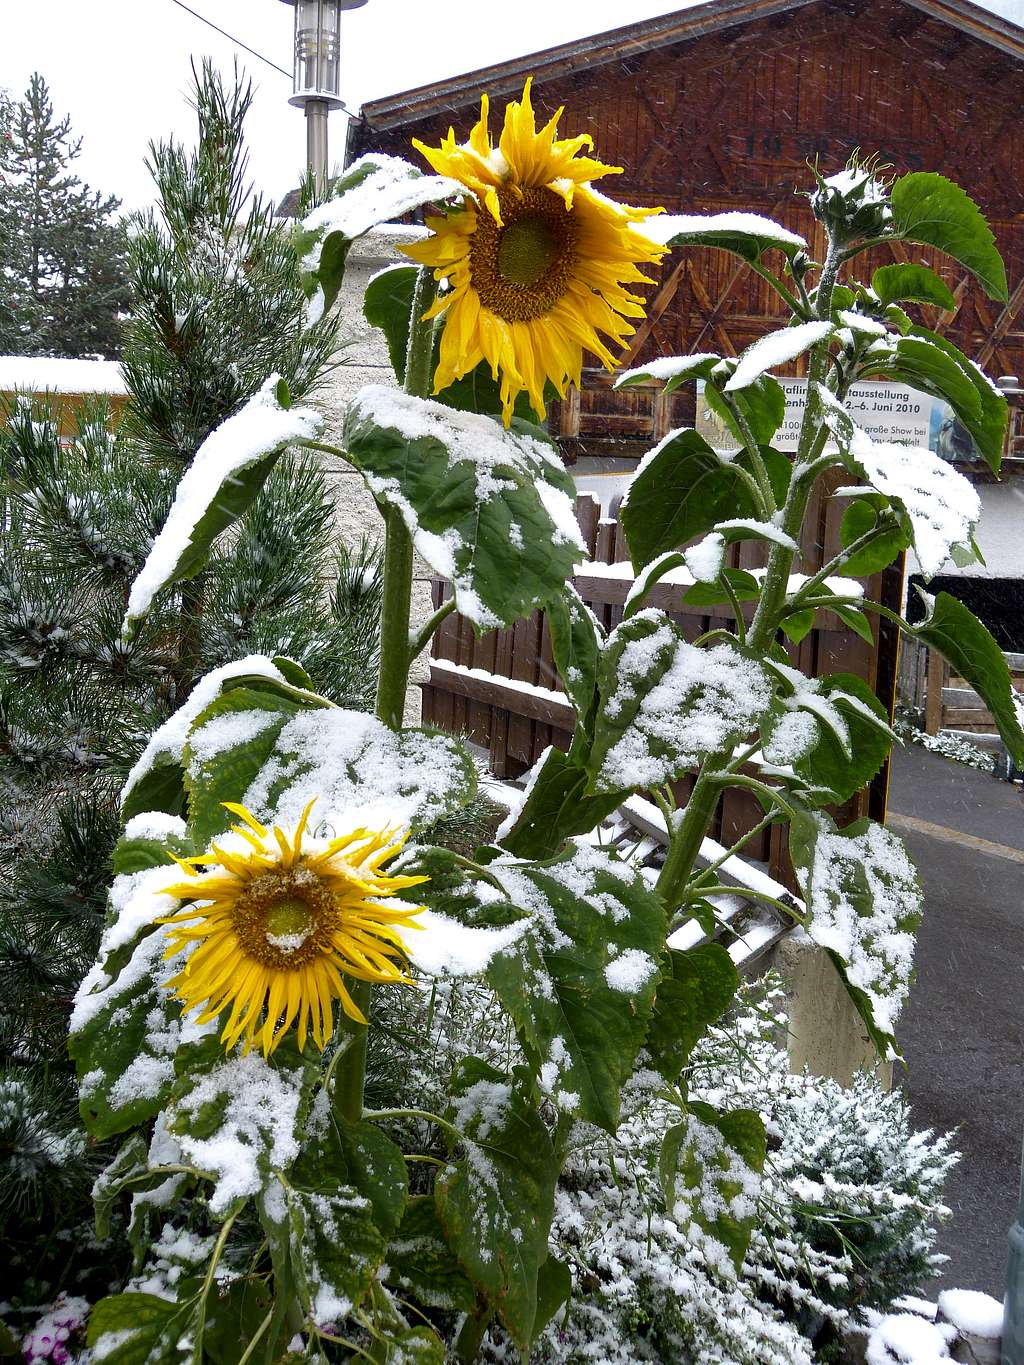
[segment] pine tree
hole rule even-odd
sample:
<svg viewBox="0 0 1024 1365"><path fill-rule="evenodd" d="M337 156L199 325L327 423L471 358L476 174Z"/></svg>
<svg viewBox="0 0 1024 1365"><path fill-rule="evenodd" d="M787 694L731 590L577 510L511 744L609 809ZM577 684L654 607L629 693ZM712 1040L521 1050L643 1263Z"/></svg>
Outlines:
<svg viewBox="0 0 1024 1365"><path fill-rule="evenodd" d="M86 1175L92 1169L77 1128L64 1046L70 1000L99 943L120 786L151 730L180 704L198 677L219 664L253 653L288 654L301 662L320 689L342 704L369 709L375 691L380 569L375 550L348 552L335 547L333 506L324 473L312 457L284 456L249 512L195 580L161 595L143 629L127 644L120 633L128 592L168 511L177 481L207 434L279 372L298 398L310 390L339 346L334 316L308 327L297 259L269 209L247 191L242 127L251 96L249 86L228 87L206 66L197 75L198 148L192 153L173 143L151 149L158 208L136 223L129 261L137 307L125 330L124 366L132 401L115 437L102 404L83 411L77 438L64 445L46 408L20 398L0 435L0 1236L14 1248L20 1281L42 1297L67 1246L45 1243L59 1202L63 1226L88 1218L88 1179L70 1179L66 1161L35 1160L42 1138Z"/></svg>
<svg viewBox="0 0 1024 1365"><path fill-rule="evenodd" d="M0 247L4 268L0 275L0 350L14 354L115 357L120 345L120 319L129 305L129 289L125 271L126 231L114 217L121 201L91 189L72 170L82 142L72 135L70 117L57 118L43 76L34 73L23 98L0 114Z"/></svg>

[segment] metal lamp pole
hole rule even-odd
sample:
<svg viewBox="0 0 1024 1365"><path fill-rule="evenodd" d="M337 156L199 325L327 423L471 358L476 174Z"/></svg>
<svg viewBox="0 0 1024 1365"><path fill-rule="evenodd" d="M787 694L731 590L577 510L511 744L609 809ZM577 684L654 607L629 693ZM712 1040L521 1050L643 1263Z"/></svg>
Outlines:
<svg viewBox="0 0 1024 1365"><path fill-rule="evenodd" d="M307 166L323 188L328 176L328 115L331 110L344 107L340 95L340 12L361 7L367 0L283 0L295 9L293 83L293 93L289 102L305 110L307 129Z"/></svg>

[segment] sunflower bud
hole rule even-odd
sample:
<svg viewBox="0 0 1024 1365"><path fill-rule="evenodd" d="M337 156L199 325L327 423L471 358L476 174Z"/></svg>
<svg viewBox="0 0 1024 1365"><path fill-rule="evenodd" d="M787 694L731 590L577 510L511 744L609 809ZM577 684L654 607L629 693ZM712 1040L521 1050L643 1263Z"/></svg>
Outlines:
<svg viewBox="0 0 1024 1365"><path fill-rule="evenodd" d="M872 163L859 164L853 160L845 169L824 180L815 172L819 187L810 196L811 206L816 218L825 224L834 240L847 241L878 235L892 218L887 185L876 173L878 168Z"/></svg>

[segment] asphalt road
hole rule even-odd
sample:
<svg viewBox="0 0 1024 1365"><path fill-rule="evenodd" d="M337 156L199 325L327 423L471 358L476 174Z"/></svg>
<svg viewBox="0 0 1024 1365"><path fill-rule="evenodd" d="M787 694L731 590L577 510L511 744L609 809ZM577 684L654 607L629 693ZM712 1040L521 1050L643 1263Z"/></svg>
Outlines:
<svg viewBox="0 0 1024 1365"><path fill-rule="evenodd" d="M1024 862L998 855L977 841L1024 851L1024 797L1022 789L929 753L914 745L895 754L889 800L892 825L905 841L919 869L925 892L925 911L916 954L917 979L896 1033L908 1065L899 1080L912 1101L915 1126L958 1131L956 1144L963 1155L945 1190L954 1217L941 1236L940 1249L951 1258L941 1282L929 1286L929 1294L947 1285L982 1290L1002 1298L1005 1283L1006 1233L1016 1209L1024 1115L1024 1074L1021 1063L1024 1020ZM933 833L899 824L899 814L931 825Z"/></svg>

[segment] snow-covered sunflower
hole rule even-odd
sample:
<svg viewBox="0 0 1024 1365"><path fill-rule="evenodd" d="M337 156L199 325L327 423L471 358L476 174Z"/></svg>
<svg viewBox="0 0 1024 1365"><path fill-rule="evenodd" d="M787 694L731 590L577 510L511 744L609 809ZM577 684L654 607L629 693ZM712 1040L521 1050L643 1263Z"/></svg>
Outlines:
<svg viewBox="0 0 1024 1365"><path fill-rule="evenodd" d="M401 249L448 284L426 316L445 315L434 393L438 393L486 359L500 383L504 422L508 425L517 395L525 390L536 413L543 416L546 379L564 396L570 381L579 385L583 351L592 352L610 369L617 361L604 340L621 347L636 329L627 319L644 317L644 301L625 285L651 282L638 266L658 262L666 249L633 227L659 210L629 207L610 200L592 187L593 180L622 170L578 153L594 144L589 134L558 140L555 132L562 109L538 131L527 79L521 101L508 103L498 146L492 146L488 125L488 97L482 96L480 117L466 143L457 143L451 129L439 148L413 143L437 172L461 182L471 193L453 211L429 218L430 238Z"/></svg>
<svg viewBox="0 0 1024 1365"><path fill-rule="evenodd" d="M410 982L402 928L413 928L422 907L391 899L400 891L428 880L422 876L388 875L382 867L400 851L407 836L392 828L373 832L362 827L326 841L306 833L312 800L293 831L264 827L243 805L224 804L242 823L230 827L237 839L211 844L209 853L177 861L187 877L164 891L190 903L160 922L168 927L167 959L189 947L193 948L181 971L165 984L183 1001L183 1012L202 1009L198 1022L209 1022L231 1006L220 1039L229 1050L244 1036L246 1053L256 1044L269 1056L294 1024L302 1049L309 1033L322 1050L333 1035L335 999L350 1018L366 1023L343 978L374 982Z"/></svg>

